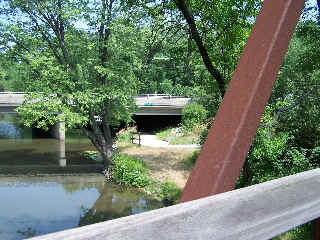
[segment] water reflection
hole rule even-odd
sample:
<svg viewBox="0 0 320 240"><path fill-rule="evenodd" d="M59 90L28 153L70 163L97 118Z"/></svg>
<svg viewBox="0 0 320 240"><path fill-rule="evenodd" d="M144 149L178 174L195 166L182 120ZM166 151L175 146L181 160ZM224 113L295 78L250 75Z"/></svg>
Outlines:
<svg viewBox="0 0 320 240"><path fill-rule="evenodd" d="M81 153L86 150L93 150L95 149L87 138L78 134L67 134L66 143L52 138L41 138L38 136L33 136L32 129L24 127L19 121L19 116L16 114L0 114L0 165L54 165L64 167L68 165L81 164L96 164L96 162L85 158Z"/></svg>
<svg viewBox="0 0 320 240"><path fill-rule="evenodd" d="M0 138L3 138L8 139L6 138L13 139L20 139L22 137L21 130L20 128L9 122L0 122Z"/></svg>
<svg viewBox="0 0 320 240"><path fill-rule="evenodd" d="M159 208L162 206L160 202L149 199L143 194L135 191L121 188L121 187L105 183L103 177L93 176L80 177L78 176L62 176L42 178L37 177L21 178L0 178L0 195L1 199L0 204L0 240L17 240L29 237L72 228L98 222L147 211L153 209Z"/></svg>

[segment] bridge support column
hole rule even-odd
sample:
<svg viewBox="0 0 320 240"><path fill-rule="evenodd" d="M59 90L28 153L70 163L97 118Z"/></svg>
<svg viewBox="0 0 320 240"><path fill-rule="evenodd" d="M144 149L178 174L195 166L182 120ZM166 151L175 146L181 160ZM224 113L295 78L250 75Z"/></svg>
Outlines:
<svg viewBox="0 0 320 240"><path fill-rule="evenodd" d="M58 158L58 162L60 167L66 167L67 163L66 160L65 145L65 141L59 141L58 146L59 144Z"/></svg>
<svg viewBox="0 0 320 240"><path fill-rule="evenodd" d="M53 126L51 130L51 135L55 138L61 141L65 141L65 123L64 121L60 121L58 122L54 125Z"/></svg>

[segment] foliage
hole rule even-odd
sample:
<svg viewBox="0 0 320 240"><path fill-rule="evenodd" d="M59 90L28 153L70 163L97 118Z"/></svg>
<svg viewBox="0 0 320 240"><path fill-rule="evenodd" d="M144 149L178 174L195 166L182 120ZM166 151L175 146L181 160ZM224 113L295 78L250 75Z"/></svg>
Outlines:
<svg viewBox="0 0 320 240"><path fill-rule="evenodd" d="M136 110L133 98L137 92L137 78L135 73L141 64L136 43L141 35L139 26L129 21L119 2L112 1L50 0L43 2L35 0L22 1L11 0L0 6L0 13L6 16L6 22L0 16L1 45L2 53L15 64L15 69L23 69L20 78L25 85L25 91L30 92L26 101L18 110L23 117L24 125L47 129L57 121L65 120L67 128L81 128L104 158L106 166L111 163L112 141L110 126L118 125L122 121L127 122L131 121L131 115ZM79 21L85 27L79 28ZM6 74L10 77L7 70ZM98 117L101 121L97 122Z"/></svg>
<svg viewBox="0 0 320 240"><path fill-rule="evenodd" d="M161 198L162 199L169 202L174 203L178 203L178 202L180 199L182 194L182 190L173 182L166 180L165 182L161 183L160 188L160 192L159 194Z"/></svg>
<svg viewBox="0 0 320 240"><path fill-rule="evenodd" d="M173 129L174 128L166 128L168 129L161 130L157 132L156 131L156 135L160 140L164 141L168 141L170 136L171 136Z"/></svg>
<svg viewBox="0 0 320 240"><path fill-rule="evenodd" d="M320 53L318 46L320 43L319 35L320 29L317 23L310 21L306 21L300 23L292 40L284 63L280 72L269 103L267 106L259 128L257 134L251 147L239 180L237 187L245 186L258 183L316 168L320 166L319 150L320 138L320 110L318 104L320 101L320 63L319 59Z"/></svg>
<svg viewBox="0 0 320 240"><path fill-rule="evenodd" d="M278 237L273 239L274 240L293 240L312 239L314 234L313 233L312 229L314 228L314 223L311 222L298 227Z"/></svg>
<svg viewBox="0 0 320 240"><path fill-rule="evenodd" d="M197 103L190 103L185 106L182 112L182 125L184 129L188 130L192 130L192 128L203 123L206 118L207 114L207 110L201 105Z"/></svg>
<svg viewBox="0 0 320 240"><path fill-rule="evenodd" d="M211 118L209 120L208 118L205 126L207 127L201 132L200 137L200 141L199 139L200 145L203 145L205 142L208 136L210 130L213 124L214 120L215 119Z"/></svg>
<svg viewBox="0 0 320 240"><path fill-rule="evenodd" d="M256 136L248 154L245 166L243 170L238 183L238 187L259 183L305 171L306 171L319 166L318 148L312 149L307 149L300 146L294 137L295 133L282 129L280 124L273 118L276 108L269 105L266 109L265 113L261 121L261 125L257 132Z"/></svg>
<svg viewBox="0 0 320 240"><path fill-rule="evenodd" d="M84 151L83 154L84 157L91 160L98 162L103 162L103 160L100 154L98 153L100 152L94 151Z"/></svg>
<svg viewBox="0 0 320 240"><path fill-rule="evenodd" d="M131 138L133 135L131 131L129 130L125 130L118 134L117 139L118 142L121 143L131 143Z"/></svg>
<svg viewBox="0 0 320 240"><path fill-rule="evenodd" d="M301 147L310 149L319 146L320 142L320 123L318 120L320 117L320 111L318 104L320 101L320 52L319 47L320 41L319 37L320 32L320 28L318 24L311 21L300 23L290 45L284 64L280 72L279 77L274 88L271 100L273 104L280 102L284 102L287 104L278 110L277 116L283 130L291 132L294 136L297 145Z"/></svg>
<svg viewBox="0 0 320 240"><path fill-rule="evenodd" d="M173 128L169 128L162 130L158 131L156 134L161 140L169 142L170 145L180 145L195 144L199 144L200 135L205 127L202 125L196 125L190 130L188 130L182 127Z"/></svg>
<svg viewBox="0 0 320 240"><path fill-rule="evenodd" d="M172 145L181 145L198 144L199 142L199 137L191 132L187 132L189 133L185 133L181 136L175 136L171 138L169 144Z"/></svg>
<svg viewBox="0 0 320 240"><path fill-rule="evenodd" d="M148 170L144 162L129 155L123 154L117 154L113 156L112 174L115 181L119 183L136 187L143 187L147 186L150 182L150 178L148 176Z"/></svg>
<svg viewBox="0 0 320 240"><path fill-rule="evenodd" d="M196 163L201 151L199 148L198 150L196 150L189 156L187 158L185 162L188 167L193 167Z"/></svg>

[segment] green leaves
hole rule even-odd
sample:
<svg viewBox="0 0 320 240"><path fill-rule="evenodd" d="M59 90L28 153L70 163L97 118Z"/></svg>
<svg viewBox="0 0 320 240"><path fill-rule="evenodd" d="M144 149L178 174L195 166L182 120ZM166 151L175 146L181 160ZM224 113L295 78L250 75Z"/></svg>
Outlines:
<svg viewBox="0 0 320 240"><path fill-rule="evenodd" d="M136 159L134 157L124 154L118 154L113 157L113 160L112 173L115 180L116 181L122 184L124 184L136 187L143 187L147 186L150 182L150 178L148 176L148 169L147 169L145 164L142 160Z"/></svg>
<svg viewBox="0 0 320 240"><path fill-rule="evenodd" d="M190 103L185 106L182 112L182 126L187 130L192 130L192 128L203 123L207 116L207 112L203 106L199 104L195 103Z"/></svg>

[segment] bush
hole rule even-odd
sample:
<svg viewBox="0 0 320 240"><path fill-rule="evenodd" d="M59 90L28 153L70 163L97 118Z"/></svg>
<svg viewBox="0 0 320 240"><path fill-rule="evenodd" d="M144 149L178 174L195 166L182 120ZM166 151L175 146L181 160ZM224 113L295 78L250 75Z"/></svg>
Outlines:
<svg viewBox="0 0 320 240"><path fill-rule="evenodd" d="M168 140L172 133L173 128L166 128L168 129L161 130L156 133L156 136L160 138L159 139L164 141L168 141Z"/></svg>
<svg viewBox="0 0 320 240"><path fill-rule="evenodd" d="M117 139L120 143L131 143L132 132L134 129L130 129L125 130L123 132L123 130L118 134Z"/></svg>
<svg viewBox="0 0 320 240"><path fill-rule="evenodd" d="M190 131L195 126L199 124L203 123L206 118L207 114L207 110L201 105L196 103L190 103L185 106L182 112L182 125L185 129L186 130Z"/></svg>
<svg viewBox="0 0 320 240"><path fill-rule="evenodd" d="M148 185L150 181L149 177L148 176L148 170L145 163L141 160L125 154L117 154L113 156L112 174L115 181L121 184L130 185L136 187L144 187Z"/></svg>
<svg viewBox="0 0 320 240"><path fill-rule="evenodd" d="M196 150L186 159L186 164L191 167L193 167L195 164L200 154L201 149L200 151L200 149Z"/></svg>
<svg viewBox="0 0 320 240"><path fill-rule="evenodd" d="M169 181L164 181L160 186L160 194L159 194L162 200L169 205L173 205L171 204L176 203L180 200L182 194L182 190L173 182Z"/></svg>
<svg viewBox="0 0 320 240"><path fill-rule="evenodd" d="M214 120L214 118L210 118L210 120L209 118L206 124L206 128L201 132L200 137L200 142L199 140L200 145L203 145L205 142L208 136L209 132L209 131L211 128L213 124Z"/></svg>

